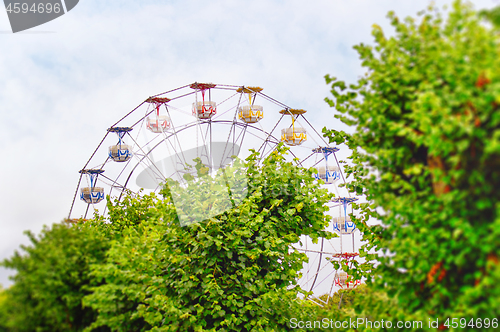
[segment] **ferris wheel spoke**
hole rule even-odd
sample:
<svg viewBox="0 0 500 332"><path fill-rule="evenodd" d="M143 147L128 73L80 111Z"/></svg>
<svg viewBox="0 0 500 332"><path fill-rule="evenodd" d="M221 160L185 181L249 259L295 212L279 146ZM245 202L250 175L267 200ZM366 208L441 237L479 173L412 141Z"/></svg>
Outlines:
<svg viewBox="0 0 500 332"><path fill-rule="evenodd" d="M177 135L171 134L169 137L169 138L173 136L174 138L174 142L177 141L180 149L181 147L181 145L179 139ZM176 156L179 156L178 152L176 151L175 146L169 141L171 140L165 140L166 144L170 143L172 147L174 150ZM174 124L174 122L172 119L172 124L173 132L176 133L178 132ZM187 162L183 152L181 148L181 151L182 159L184 159L184 163L187 164ZM170 113L167 107L167 111L170 117ZM179 132L181 131L180 129ZM186 128L185 126L184 128Z"/></svg>
<svg viewBox="0 0 500 332"><path fill-rule="evenodd" d="M201 119L197 119L197 139L198 137L198 130L202 141L202 145L201 150L198 154L198 149L200 146L197 140L196 145L197 152L196 156L203 160L203 158L204 152L207 158L207 165L211 170L211 160L210 156L211 144L207 144L207 139L208 133L211 127L210 123L207 124L207 128L205 134L204 134L201 126L202 124L200 120Z"/></svg>
<svg viewBox="0 0 500 332"><path fill-rule="evenodd" d="M333 292L333 290L335 282L333 280L331 283L330 291L329 289L327 300L325 304L328 305L329 302L332 296Z"/></svg>
<svg viewBox="0 0 500 332"><path fill-rule="evenodd" d="M138 158L138 156L132 155L135 156L137 158L139 163L144 163L144 161L145 159L149 161L151 164L150 166L146 164L146 168L147 166L150 170L153 166L158 173L154 175L164 176L163 175L161 171L156 165L153 160L149 157L151 153L151 152L146 153L138 143L130 136L133 141L138 147L139 149L142 153L142 158ZM123 168L123 169L119 176L120 176L125 168ZM131 159L126 163L129 163Z"/></svg>
<svg viewBox="0 0 500 332"><path fill-rule="evenodd" d="M312 288L311 291L317 287L330 277L333 274L337 272L335 271L333 271L329 273L324 279L319 282L317 286Z"/></svg>
<svg viewBox="0 0 500 332"><path fill-rule="evenodd" d="M265 140L266 143L268 139L271 135L272 137L272 135L274 131L277 127L283 118L284 116L284 114L283 114L278 121L271 131L268 135L268 136ZM262 150L261 149L260 147L258 151Z"/></svg>
<svg viewBox="0 0 500 332"><path fill-rule="evenodd" d="M312 272L312 276L304 282L301 284L305 285L308 284L312 281L313 281L313 285L311 287L309 291L312 291L313 288L317 277L319 274L321 272L328 267L329 267L329 264L323 264L322 268L320 263L319 265L317 266L321 268L313 270L311 270L315 268L314 267L310 267L312 268L307 270L308 272Z"/></svg>
<svg viewBox="0 0 500 332"><path fill-rule="evenodd" d="M240 129L238 136L236 136L236 130L237 124L234 124L233 129L234 132L233 137L233 143L239 142L240 147L243 143L243 141L248 130L247 130L249 126L248 125L247 123L244 127L240 127L241 131Z"/></svg>
<svg viewBox="0 0 500 332"><path fill-rule="evenodd" d="M209 130L210 134L209 143L209 157L208 161L209 165L209 169L211 170L213 169L212 148L213 148L212 145L213 140L212 135L212 124L213 123L209 122Z"/></svg>
<svg viewBox="0 0 500 332"><path fill-rule="evenodd" d="M258 152L262 155L262 158L260 159L265 159L266 156L265 151L266 153L266 148L268 144L268 143L267 139L260 147L257 151Z"/></svg>
<svg viewBox="0 0 500 332"><path fill-rule="evenodd" d="M236 126L234 120L233 121L229 130L229 134L227 139L226 140L220 161L219 165L216 167L220 168L224 167L223 163L227 160L226 153L228 147L231 142L231 135L232 137L232 143L231 147L234 155L235 138L235 134ZM242 132L246 131L246 128L242 130Z"/></svg>
<svg viewBox="0 0 500 332"><path fill-rule="evenodd" d="M279 140L272 136L268 136L268 137L267 141L262 144L269 143L269 142L277 144L280 142ZM248 134L258 139L262 139L263 138L250 131L248 131ZM260 148L259 150L256 151L260 151ZM266 134L268 133L263 133ZM249 125L248 127L250 127Z"/></svg>
<svg viewBox="0 0 500 332"><path fill-rule="evenodd" d="M77 195L78 195L78 190L80 187L81 182L83 174L81 173L79 177L79 178L76 189L74 195L73 199L67 219L69 219L71 218L71 214L73 210Z"/></svg>
<svg viewBox="0 0 500 332"><path fill-rule="evenodd" d="M318 264L318 268L313 282L312 283L311 287L309 291L311 292L316 282L318 274L319 274L320 268L321 265L322 264ZM321 251L322 251L323 251L324 241L323 237L321 240ZM319 262L321 263L321 259L322 259L323 254L322 252L319 254Z"/></svg>
<svg viewBox="0 0 500 332"><path fill-rule="evenodd" d="M88 209L89 211L90 204L88 204L85 211L84 218L85 219L87 219Z"/></svg>
<svg viewBox="0 0 500 332"><path fill-rule="evenodd" d="M272 143L268 141L267 141L265 145L264 144L263 149L261 152L260 150L258 151L261 155L261 159L263 160L269 156L275 149L276 147L279 143L275 143L275 145L273 146L271 145ZM269 148L266 152L266 148L269 147Z"/></svg>
<svg viewBox="0 0 500 332"><path fill-rule="evenodd" d="M258 92L258 94L269 101L270 101L275 104L286 109L286 108L290 108L290 107L272 98L261 92Z"/></svg>
<svg viewBox="0 0 500 332"><path fill-rule="evenodd" d="M109 185L109 196L111 197L113 189L116 189L120 191L121 194L126 188L124 186L116 184L116 180L114 180L108 177L103 174L99 175L103 178L111 182L102 181L102 180L100 181L104 183ZM104 206L103 214L105 214L107 210L107 205Z"/></svg>
<svg viewBox="0 0 500 332"><path fill-rule="evenodd" d="M107 182L100 180L104 183L110 186L112 190L113 189L127 189L122 185L120 185L117 181L112 179L108 177L103 174L101 174L100 177L105 179L109 181L110 182Z"/></svg>
<svg viewBox="0 0 500 332"><path fill-rule="evenodd" d="M237 93L239 94L239 98L236 106L233 118L233 122L231 123L231 127L229 131L228 137L226 141L226 144L223 151L221 161L221 165L219 165L219 168L223 167L222 162L226 159L225 156L226 150L228 145L230 141L231 135L232 137L232 143L233 151L234 153L234 148L235 142L237 139L235 140L236 131L236 127L237 119L236 121L239 106L241 103L242 95L244 94L240 93ZM240 135L242 131L243 133L243 138L247 128L246 126L240 131ZM229 110L223 113L224 114L231 110L230 108ZM222 115L218 115L216 119L220 117ZM241 147L242 145L243 144L238 145Z"/></svg>
<svg viewBox="0 0 500 332"><path fill-rule="evenodd" d="M216 115L212 118L212 120L216 120L221 117L225 114L233 110L237 110L237 108L239 104L239 101L236 107L232 107L222 113L220 113ZM219 106L223 104L229 100L233 98L237 95L239 95L239 93L235 93L235 94L223 101L218 104Z"/></svg>
<svg viewBox="0 0 500 332"><path fill-rule="evenodd" d="M191 117L192 115L192 113L191 112L187 112L181 109L170 105L169 108L177 112L187 115ZM170 117L170 112L169 115ZM167 109L168 111L168 108Z"/></svg>
<svg viewBox="0 0 500 332"><path fill-rule="evenodd" d="M294 158L295 159L299 159L298 165L302 167L303 167L302 162L293 152L294 151L289 150L289 152Z"/></svg>
<svg viewBox="0 0 500 332"><path fill-rule="evenodd" d="M329 143L327 143L322 134L321 136L316 130L304 116L303 114L301 115L302 119L304 119L309 126L317 135L318 136L322 139L323 143L327 146L329 146Z"/></svg>
<svg viewBox="0 0 500 332"><path fill-rule="evenodd" d="M340 251L336 249L334 245L331 241L328 241L328 242L333 250L334 252L338 252Z"/></svg>

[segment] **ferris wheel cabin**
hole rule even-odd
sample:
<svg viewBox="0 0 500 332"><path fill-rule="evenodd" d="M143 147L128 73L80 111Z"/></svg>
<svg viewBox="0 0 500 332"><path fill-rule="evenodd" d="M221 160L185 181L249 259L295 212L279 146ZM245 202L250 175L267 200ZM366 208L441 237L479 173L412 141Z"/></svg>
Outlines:
<svg viewBox="0 0 500 332"><path fill-rule="evenodd" d="M238 108L238 115L239 119L246 123L255 123L259 121L263 118L263 107L258 105L246 105Z"/></svg>
<svg viewBox="0 0 500 332"><path fill-rule="evenodd" d="M217 85L210 83L194 83L189 86L196 91L196 99L197 97L197 91L201 92L202 100L200 101L196 100L193 104L193 115L199 119L203 120L207 120L212 118L216 113L216 102L210 100L210 89ZM205 100L206 92L208 92L208 100Z"/></svg>
<svg viewBox="0 0 500 332"><path fill-rule="evenodd" d="M149 103L154 104L155 110L155 114L152 116L148 116L145 121L146 123L146 128L150 131L157 134L167 132L171 129L171 118L167 115L160 115L160 109L161 105L166 105L170 100L169 98L151 97L145 101Z"/></svg>
<svg viewBox="0 0 500 332"><path fill-rule="evenodd" d="M123 143L123 138L127 132L131 131L133 128L125 127L114 127L108 129L108 132L114 132L118 134L119 141L117 145L113 145L109 147L109 152L108 154L110 158L116 162L124 162L128 160L132 157L132 148L128 145Z"/></svg>
<svg viewBox="0 0 500 332"><path fill-rule="evenodd" d="M85 187L81 189L80 199L89 204L95 204L101 202L104 198L104 188L102 187Z"/></svg>
<svg viewBox="0 0 500 332"><path fill-rule="evenodd" d="M280 111L281 114L288 115L292 116L292 123L291 127L282 129L281 132L281 141L285 143L290 146L296 146L301 144L307 140L307 134L306 129L295 125L297 117L307 112L301 109L285 109Z"/></svg>
<svg viewBox="0 0 500 332"><path fill-rule="evenodd" d="M207 100L208 101L202 100L204 101L200 101L193 103L193 115L200 119L206 120L212 118L216 113L216 102Z"/></svg>
<svg viewBox="0 0 500 332"><path fill-rule="evenodd" d="M319 166L321 167L316 167L316 171L313 175L317 180L321 179L322 180L327 184L331 184L335 182L337 180L341 178L341 175L338 167L336 166Z"/></svg>
<svg viewBox="0 0 500 332"><path fill-rule="evenodd" d="M333 227L334 232L341 234L351 234L355 231L356 227L354 221L353 223L349 215L345 217L332 217Z"/></svg>
<svg viewBox="0 0 500 332"><path fill-rule="evenodd" d="M257 94L263 90L262 88L258 87L241 87L237 89L237 92L244 94L247 94L249 105L240 106L238 109L238 118L242 121L246 123L255 123L263 119L263 107L259 105L254 105L255 98Z"/></svg>
<svg viewBox="0 0 500 332"><path fill-rule="evenodd" d="M104 198L104 188L95 186L98 174L103 174L104 170L89 169L91 170L84 170L78 171L82 174L85 174L89 176L90 180L90 187L82 187L80 191L80 199L89 204L95 204L101 202Z"/></svg>
<svg viewBox="0 0 500 332"><path fill-rule="evenodd" d="M155 115L157 116L149 117L146 120L146 128L152 132L158 134L158 133L167 132L170 130L171 126L170 118L166 115Z"/></svg>
<svg viewBox="0 0 500 332"><path fill-rule="evenodd" d="M346 272L342 271L341 272L340 271L335 279L335 284L339 287L343 289L352 289L359 285L360 281L358 280L347 282L347 280L349 277L349 276Z"/></svg>
<svg viewBox="0 0 500 332"><path fill-rule="evenodd" d="M350 217L347 213L347 206L358 199L354 197L333 197L332 202L340 203L343 207L343 216L339 214L339 217L332 218L333 224L333 230L338 233L343 234L350 234L354 232L356 228L355 222L352 222Z"/></svg>
<svg viewBox="0 0 500 332"><path fill-rule="evenodd" d="M291 127L293 128L288 128L282 129L281 134L281 141L285 142L287 145L292 146L296 146L301 144L307 140L307 134L305 129L301 127Z"/></svg>

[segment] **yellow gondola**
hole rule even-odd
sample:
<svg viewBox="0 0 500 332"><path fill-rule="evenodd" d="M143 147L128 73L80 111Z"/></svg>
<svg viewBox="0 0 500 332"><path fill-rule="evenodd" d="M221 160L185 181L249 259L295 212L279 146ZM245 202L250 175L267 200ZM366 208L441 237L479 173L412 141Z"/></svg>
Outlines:
<svg viewBox="0 0 500 332"><path fill-rule="evenodd" d="M249 105L242 106L238 108L238 118L246 123L255 123L263 119L263 107L259 105L254 105L256 94L263 90L263 89L259 87L241 87L237 89L237 92L242 93L246 93L248 96Z"/></svg>
<svg viewBox="0 0 500 332"><path fill-rule="evenodd" d="M281 141L285 143L290 146L296 146L301 144L307 140L307 134L306 129L295 125L296 118L301 115L307 112L301 109L285 109L280 111L281 114L290 115L292 118L292 127L282 129L281 134Z"/></svg>

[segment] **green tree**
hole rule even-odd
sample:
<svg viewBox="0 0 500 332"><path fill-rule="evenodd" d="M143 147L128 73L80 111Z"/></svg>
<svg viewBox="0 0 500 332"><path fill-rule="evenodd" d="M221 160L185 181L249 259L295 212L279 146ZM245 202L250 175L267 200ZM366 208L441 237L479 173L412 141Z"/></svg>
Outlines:
<svg viewBox="0 0 500 332"><path fill-rule="evenodd" d="M4 260L2 265L18 271L13 278L14 284L6 290L2 290L0 301L0 326L4 326L10 331L51 331L81 331L95 319L95 312L90 308L83 308L82 303L82 298L89 293L88 286L92 285L93 281L90 275L89 265L103 259L108 245L103 239L102 232L98 232L94 221L83 224L69 225L65 223L55 224L50 228L46 227L42 230L41 234L38 238L30 232L26 232L31 242L31 246L21 246L24 253L16 252L12 258Z"/></svg>
<svg viewBox="0 0 500 332"><path fill-rule="evenodd" d="M479 16L467 2L455 1L445 20L434 7L420 13L420 20L409 17L402 21L391 12L389 18L395 30L394 37L386 37L379 26L374 25L375 47L362 44L355 47L367 72L357 83L349 86L333 77L325 76L334 97L326 101L340 113L335 116L354 128L354 133L323 129L331 142L346 143L352 151L351 166L346 166L347 172L354 179L348 186L351 191L365 195L370 203L358 205L365 212L356 221L368 242L360 254L375 263L367 276L376 289L382 290L402 308L405 319L439 318L441 325L448 317L491 318L500 317L500 266L499 262L500 208L500 172L500 64L498 35L482 23ZM382 226L366 227L369 216L382 221ZM390 308L379 311L380 317L399 314ZM378 254L367 254L373 248Z"/></svg>
<svg viewBox="0 0 500 332"><path fill-rule="evenodd" d="M497 29L500 28L500 5L489 10L482 10L479 12L480 16L488 21L493 24L493 26L497 28Z"/></svg>
<svg viewBox="0 0 500 332"><path fill-rule="evenodd" d="M6 292L0 284L0 332L6 332L7 330L7 323L8 319L7 306L8 301Z"/></svg>
<svg viewBox="0 0 500 332"><path fill-rule="evenodd" d="M316 315L315 308L297 295L305 292L297 286L297 275L308 256L290 248L305 233L313 238L334 236L324 230L328 222L325 204L332 196L314 181L311 171L294 166L284 158L285 149L281 147L258 167L255 153L244 162L235 161L233 166L220 171L219 176L188 177L188 187L182 190L175 182L165 187L160 198L153 194L136 196L128 195L120 202L108 203L109 215L107 219L100 217L70 225L63 223L44 228L38 237L27 231L32 245L22 246L23 250L1 264L17 271L10 288L0 292L0 327L11 331L286 331L290 319ZM178 217L187 204L175 205L172 195L178 195L178 202L190 201L197 213L205 207L213 215L203 222L186 222L189 217L181 223ZM221 197L230 197L228 206L220 206ZM196 168L200 174L207 172L198 162Z"/></svg>
<svg viewBox="0 0 500 332"><path fill-rule="evenodd" d="M215 204L219 199L209 197L215 193L221 194L221 177L227 183L237 184L242 178L240 172L245 168L248 183L245 196L238 205L205 221L190 223L182 227L169 193L181 192L174 182L164 191L165 199L159 199L153 195L135 198L129 197L110 206L110 222L131 224L123 228L121 241L113 241L105 262L93 266L93 275L104 282L84 299L84 303L100 313L92 327L108 326L115 331L286 331L291 317L314 316L314 307L306 301L300 300L297 295L304 292L297 286L297 274L307 256L291 249L291 245L299 240L300 235L307 234L313 238L334 236L324 230L328 223L325 204L332 196L315 182L311 171L294 166L284 159L282 148L265 160L262 166L257 166L257 155L253 154L244 164L237 160L231 168L221 170L218 177L189 178L188 186L183 195L194 204ZM138 211L142 211L136 224L128 221L136 218ZM238 193L231 191L233 201Z"/></svg>

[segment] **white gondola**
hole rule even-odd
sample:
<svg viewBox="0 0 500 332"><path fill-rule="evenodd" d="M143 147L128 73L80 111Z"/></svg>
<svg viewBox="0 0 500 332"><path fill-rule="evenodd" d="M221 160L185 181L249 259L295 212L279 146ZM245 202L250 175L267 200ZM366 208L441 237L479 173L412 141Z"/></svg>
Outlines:
<svg viewBox="0 0 500 332"><path fill-rule="evenodd" d="M193 115L200 119L204 120L209 119L216 114L216 102L212 101L199 101L194 103L193 104Z"/></svg>
<svg viewBox="0 0 500 332"><path fill-rule="evenodd" d="M341 208L339 217L332 217L333 225L333 230L338 233L343 234L351 234L355 231L356 227L355 223L351 221L351 219L347 212L347 206L358 199L354 197L334 197L332 200L333 202L340 203L342 208ZM343 211L343 216L342 214Z"/></svg>
<svg viewBox="0 0 500 332"><path fill-rule="evenodd" d="M165 104L165 110L167 107L167 103L171 101L171 99L163 97L150 97L144 102L154 105L154 110L156 114L150 116L145 120L146 124L146 128L152 132L158 134L170 130L171 126L171 121L169 116L165 115L160 115L160 107Z"/></svg>
<svg viewBox="0 0 500 332"><path fill-rule="evenodd" d="M210 97L210 89L214 88L217 85L210 83L199 83L195 82L189 86L196 91L196 97L198 91L201 92L202 100L200 101L196 100L193 104L192 110L192 114L199 119L203 120L207 120L212 118L216 113L216 102L212 101ZM205 100L205 95L208 91L208 98L209 99Z"/></svg>
<svg viewBox="0 0 500 332"><path fill-rule="evenodd" d="M82 187L81 190L80 199L89 204L94 204L98 203L104 199L104 188L100 187Z"/></svg>
<svg viewBox="0 0 500 332"><path fill-rule="evenodd" d="M146 128L152 132L157 134L160 133L169 131L171 127L171 123L170 118L166 115L154 115L156 116L148 117L146 120Z"/></svg>
<svg viewBox="0 0 500 332"><path fill-rule="evenodd" d="M291 116L292 122L292 126L288 128L281 129L281 141L290 146L296 146L301 144L307 140L307 133L305 129L295 124L296 120L300 116L307 112L302 109L284 109L279 112L282 114Z"/></svg>
<svg viewBox="0 0 500 332"><path fill-rule="evenodd" d="M347 216L347 218L342 216L343 217L332 217L333 229L336 232L340 234L349 234L353 233L356 229L355 225L351 220L350 216Z"/></svg>
<svg viewBox="0 0 500 332"><path fill-rule="evenodd" d="M87 175L90 180L90 187L82 187L80 190L80 199L89 204L95 204L101 202L105 198L104 193L104 188L95 186L96 184L98 175L103 173L105 171L101 169L83 169L78 172L83 175Z"/></svg>
<svg viewBox="0 0 500 332"><path fill-rule="evenodd" d="M340 179L341 177L340 171L338 167L336 166L319 166L321 167L316 167L316 172L312 174L317 180L321 179L322 180L327 184L331 184Z"/></svg>
<svg viewBox="0 0 500 332"><path fill-rule="evenodd" d="M238 115L239 119L246 123L255 123L263 119L263 107L258 105L246 105L238 108Z"/></svg>
<svg viewBox="0 0 500 332"><path fill-rule="evenodd" d="M131 147L129 145L123 144L117 144L119 145L114 145L109 147L109 157L113 159L116 162L124 162L128 160L132 157Z"/></svg>
<svg viewBox="0 0 500 332"><path fill-rule="evenodd" d="M116 162L124 162L129 160L132 156L132 148L128 145L123 142L123 139L126 133L130 132L133 129L129 127L113 127L108 129L108 132L115 132L118 136L118 144L110 146L108 154L109 158L110 158Z"/></svg>
<svg viewBox="0 0 500 332"><path fill-rule="evenodd" d="M296 146L301 144L307 140L307 134L305 129L301 127L294 127L290 128L286 128L282 129L281 134L281 141L285 142L287 145L292 146Z"/></svg>
<svg viewBox="0 0 500 332"><path fill-rule="evenodd" d="M254 105L255 99L258 94L263 90L261 87L241 87L237 89L237 92L242 93L242 98L246 93L248 100L249 105L242 106L238 108L238 118L242 121L246 123L255 123L263 119L263 107L258 105Z"/></svg>
<svg viewBox="0 0 500 332"><path fill-rule="evenodd" d="M337 277L335 281L337 285L343 289L352 289L358 285L359 283L360 282L356 282L350 281L352 282L347 282L347 280L349 277L347 273L343 271L339 271L341 272L338 272Z"/></svg>

